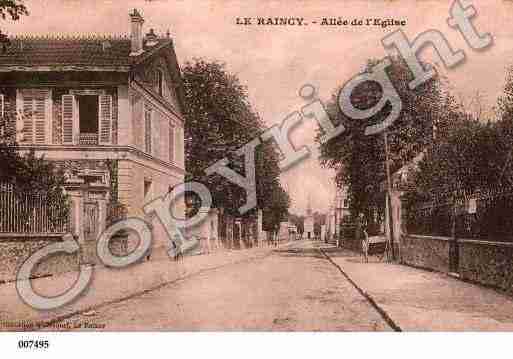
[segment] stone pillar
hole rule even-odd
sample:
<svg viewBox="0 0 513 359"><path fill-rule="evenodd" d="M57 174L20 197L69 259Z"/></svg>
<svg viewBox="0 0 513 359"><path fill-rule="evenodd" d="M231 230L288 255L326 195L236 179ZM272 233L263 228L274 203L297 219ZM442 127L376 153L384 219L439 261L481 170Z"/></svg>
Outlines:
<svg viewBox="0 0 513 359"><path fill-rule="evenodd" d="M200 245L201 249L204 249L206 253L210 253L211 246L210 241L209 227L210 225L210 209L206 207L201 207L198 211L198 215L205 216L202 222L198 224L198 231L197 235L199 236L200 240Z"/></svg>

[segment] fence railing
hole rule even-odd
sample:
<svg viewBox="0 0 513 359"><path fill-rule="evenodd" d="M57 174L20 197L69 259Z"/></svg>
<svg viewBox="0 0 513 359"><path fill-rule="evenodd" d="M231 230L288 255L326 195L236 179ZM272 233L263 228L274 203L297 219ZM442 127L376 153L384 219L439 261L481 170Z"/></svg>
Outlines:
<svg viewBox="0 0 513 359"><path fill-rule="evenodd" d="M449 197L446 201L434 201L418 203L406 210L406 228L408 233L425 235L442 236L450 236L454 234L459 238L476 239L509 242L513 242L513 189L498 189L456 195L452 201Z"/></svg>
<svg viewBox="0 0 513 359"><path fill-rule="evenodd" d="M65 233L68 228L68 218L59 218L61 209L59 207L48 202L47 198L42 194L24 194L16 193L15 187L11 184L0 184L0 233L19 234L50 234Z"/></svg>

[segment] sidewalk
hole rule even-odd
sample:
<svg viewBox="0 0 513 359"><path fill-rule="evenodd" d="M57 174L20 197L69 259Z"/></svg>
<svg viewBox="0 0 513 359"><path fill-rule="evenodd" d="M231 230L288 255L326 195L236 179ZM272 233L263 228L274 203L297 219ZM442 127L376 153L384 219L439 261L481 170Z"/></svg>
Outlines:
<svg viewBox="0 0 513 359"><path fill-rule="evenodd" d="M370 263L363 263L359 254L325 245L320 248L341 270L387 314L394 323L404 331L513 331L513 298L491 289L461 281L441 273L426 271L399 264L385 263L380 262L374 257L370 257Z"/></svg>
<svg viewBox="0 0 513 359"><path fill-rule="evenodd" d="M186 256L182 262L174 262L163 256L122 269L111 269L101 266L95 267L93 277L89 287L84 294L72 303L52 311L38 311L23 303L16 291L15 282L0 285L1 304L0 309L0 331L11 330L18 331L32 329L25 327L27 323L49 323L56 320L64 319L75 314L88 311L99 306L120 301L162 286L198 273L231 264L253 259L262 258L270 254L275 247L266 247L241 250L226 250L206 255ZM78 276L78 272L70 272L59 275L32 280L32 284L35 291L42 295L53 296L60 294L72 286ZM23 320L23 326L17 323L14 328L12 322L18 323Z"/></svg>

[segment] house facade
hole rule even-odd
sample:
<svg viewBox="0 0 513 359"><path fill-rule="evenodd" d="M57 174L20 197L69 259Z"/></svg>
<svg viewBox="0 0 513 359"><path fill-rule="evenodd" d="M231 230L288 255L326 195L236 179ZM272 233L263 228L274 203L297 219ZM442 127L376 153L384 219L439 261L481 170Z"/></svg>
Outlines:
<svg viewBox="0 0 513 359"><path fill-rule="evenodd" d="M350 213L349 204L350 198L348 190L348 186L343 186L339 188L335 186L336 193L332 205L330 205L329 211L327 219L327 231L330 238L332 237L339 238L341 234L340 231L340 226L343 222L344 219L349 217Z"/></svg>
<svg viewBox="0 0 513 359"><path fill-rule="evenodd" d="M135 8L129 15L131 30L130 36L108 37L87 36L69 37L12 37L0 52L0 110L9 130L16 134L20 151L35 150L36 154L56 162L64 169L67 181L66 190L72 201L69 230L84 242L93 241L118 213L145 218L142 207L151 200L167 193L175 185L184 181L184 143L183 86L172 39L168 35L159 37L151 30L144 36L143 29L144 19ZM161 226L153 221L154 246L165 245L167 237ZM183 217L185 213L183 202L177 202L173 209L176 217Z"/></svg>

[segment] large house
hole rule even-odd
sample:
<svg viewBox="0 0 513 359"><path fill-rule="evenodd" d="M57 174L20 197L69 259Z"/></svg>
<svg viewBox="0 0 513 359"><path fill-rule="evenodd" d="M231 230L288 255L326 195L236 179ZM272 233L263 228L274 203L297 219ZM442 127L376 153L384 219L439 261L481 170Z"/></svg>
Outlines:
<svg viewBox="0 0 513 359"><path fill-rule="evenodd" d="M83 241L94 240L106 226L113 210L120 207L131 216L143 216L142 206L157 196L165 194L184 179L184 147L183 86L172 39L168 35L159 37L151 29L147 34L143 33L144 19L136 9L128 15L132 26L130 36L109 37L87 36L67 37L39 36L23 36L11 37L8 42L0 46L0 108L3 118L10 120L10 128L17 128L18 143L22 152L31 149L64 167L67 178L66 189L72 200L71 231ZM160 245L166 238L163 229L154 223L154 240ZM184 206L180 203L175 206L178 216L183 216Z"/></svg>

